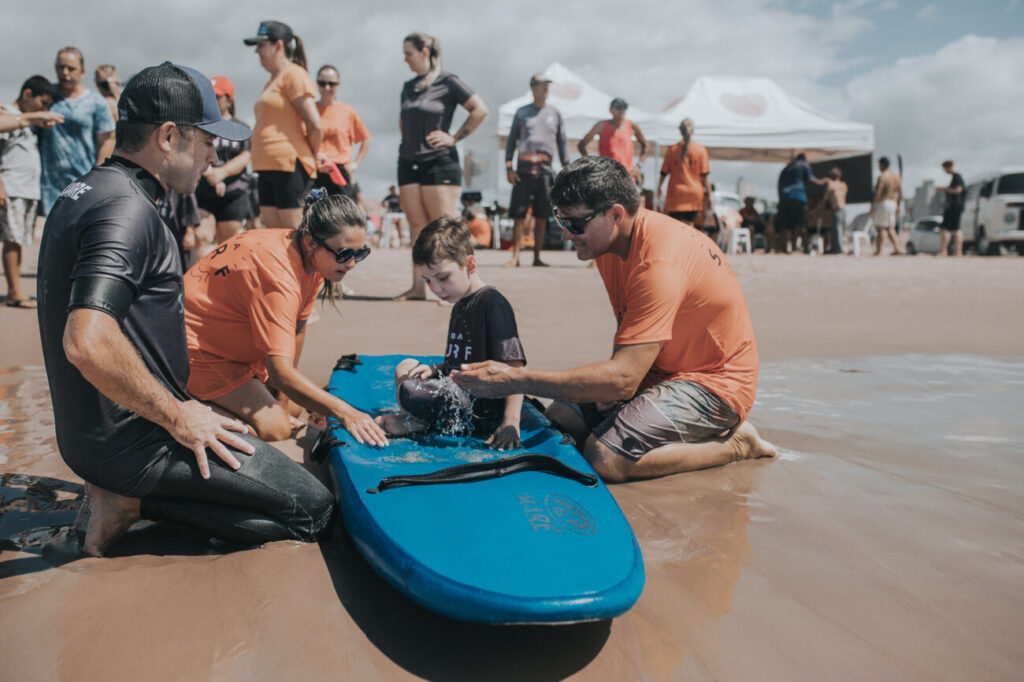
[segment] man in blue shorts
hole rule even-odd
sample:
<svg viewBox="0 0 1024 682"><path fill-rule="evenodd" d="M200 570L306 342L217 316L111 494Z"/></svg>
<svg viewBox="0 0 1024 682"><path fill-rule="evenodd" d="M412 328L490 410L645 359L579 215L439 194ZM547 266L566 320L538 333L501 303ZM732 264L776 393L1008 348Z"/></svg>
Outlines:
<svg viewBox="0 0 1024 682"><path fill-rule="evenodd" d="M551 81L542 74L536 74L529 79L534 101L518 109L514 116L506 146L506 164L509 183L513 185L508 215L514 219L513 257L506 266L512 267L520 265L521 241L527 225L527 212L531 207L534 224L534 266L545 266L540 257L544 242L548 220L551 214L550 190L552 185L552 162L556 149L563 167L568 161L568 149L564 121L559 110L546 103ZM513 170L513 157L518 145L518 164Z"/></svg>
<svg viewBox="0 0 1024 682"><path fill-rule="evenodd" d="M38 311L41 341L53 405L58 446L65 463L86 482L87 500L79 517L85 553L101 557L138 518L174 521L238 544L256 544L279 539L313 540L329 521L334 506L331 494L315 477L285 455L246 433L245 424L218 414L186 393L189 365L184 324L182 267L176 240L159 215L157 204L167 189L191 195L203 173L216 158L215 137L244 140L251 130L221 118L211 81L196 70L167 63L140 71L126 86L119 99L115 149L110 159L64 188L48 216L39 254Z"/></svg>

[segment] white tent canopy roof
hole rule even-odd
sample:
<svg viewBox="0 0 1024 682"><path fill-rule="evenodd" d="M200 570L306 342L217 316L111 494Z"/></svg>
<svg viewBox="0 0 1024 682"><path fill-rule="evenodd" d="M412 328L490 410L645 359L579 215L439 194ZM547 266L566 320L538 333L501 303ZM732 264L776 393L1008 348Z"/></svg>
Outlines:
<svg viewBox="0 0 1024 682"><path fill-rule="evenodd" d="M682 100L671 105L644 128L645 135L660 145L669 145L680 141L679 124L685 118L692 118L695 124L694 139L708 148L711 159L754 161L787 162L799 151L804 151L810 161L868 153L874 150L874 130L872 125L835 118L789 95L769 78L724 77L699 77Z"/></svg>
<svg viewBox="0 0 1024 682"><path fill-rule="evenodd" d="M554 62L542 73L552 81L547 102L561 111L565 123L567 136L571 140L577 140L583 137L596 122L610 118L609 107L613 97L598 89L558 62ZM498 112L497 133L502 140L502 147L509 133L515 113L519 108L534 101L532 95L528 90L527 93L501 105ZM626 114L628 119L641 125L653 119L652 115L631 105Z"/></svg>

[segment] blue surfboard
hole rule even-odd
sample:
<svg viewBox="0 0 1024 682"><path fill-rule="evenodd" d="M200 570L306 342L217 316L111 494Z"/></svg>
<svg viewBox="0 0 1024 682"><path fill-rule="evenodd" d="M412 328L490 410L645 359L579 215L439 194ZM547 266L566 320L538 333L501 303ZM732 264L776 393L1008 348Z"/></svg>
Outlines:
<svg viewBox="0 0 1024 682"><path fill-rule="evenodd" d="M521 426L522 450L497 452L475 438L420 434L391 440L386 449L359 445L344 428L332 423L325 433L329 465L344 522L356 545L373 568L395 588L428 609L457 620L496 624L567 623L611 618L626 612L641 595L645 579L641 552L634 533L611 494L576 449L532 405L524 404ZM332 374L329 391L359 409L374 415L397 410L392 370L405 356L362 356L346 364L344 357ZM421 362L435 364L440 358L422 357Z"/></svg>

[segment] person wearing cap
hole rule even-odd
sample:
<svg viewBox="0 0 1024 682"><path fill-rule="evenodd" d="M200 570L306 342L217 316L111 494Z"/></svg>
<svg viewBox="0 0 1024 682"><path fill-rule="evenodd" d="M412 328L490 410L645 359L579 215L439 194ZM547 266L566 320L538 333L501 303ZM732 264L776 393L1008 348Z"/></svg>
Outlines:
<svg viewBox="0 0 1024 682"><path fill-rule="evenodd" d="M324 137L321 149L328 162L318 167L318 174L315 185L326 189L330 195L341 194L356 202L357 198L353 176L356 170L366 157L371 145L371 135L358 113L351 105L336 99L340 81L339 70L330 64L321 67L317 74L317 85L321 94L317 106L324 131ZM353 160L353 148L359 144L359 149Z"/></svg>
<svg viewBox="0 0 1024 682"><path fill-rule="evenodd" d="M106 101L100 94L86 88L81 82L85 74L84 56L76 47L64 47L57 53L55 67L59 95L50 110L63 116L65 120L63 124L40 131L40 153L42 164L41 189L42 213L47 213L63 189L72 181L106 159L114 147L114 121Z"/></svg>
<svg viewBox="0 0 1024 682"><path fill-rule="evenodd" d="M255 102L255 120L252 138L252 168L258 175L258 191L261 217L265 227L297 229L302 217L302 199L313 186L318 165L326 165L327 159L320 150L323 139L323 130L316 104L317 92L307 70L303 41L285 24L275 21L264 21L260 25L256 36L243 40L246 45L254 46L261 65L272 76Z"/></svg>
<svg viewBox="0 0 1024 682"><path fill-rule="evenodd" d="M199 245L195 254L197 260L218 244L242 230L244 221L251 217L250 186L247 169L251 156L249 139L235 140L219 137L214 142L218 159L203 175L195 193L200 213ZM212 82L218 105L222 118L248 127L246 123L235 118L235 106L234 101L235 87L231 80L224 76L214 76Z"/></svg>
<svg viewBox="0 0 1024 682"><path fill-rule="evenodd" d="M679 130L684 140L668 148L662 164L657 191L658 201L662 199L662 186L668 178L668 190L664 206L665 213L678 220L692 225L698 214L703 210L707 216L712 210L709 156L706 148L692 139L695 124L691 118L686 118L680 123Z"/></svg>
<svg viewBox="0 0 1024 682"><path fill-rule="evenodd" d="M332 495L315 477L285 455L247 433L244 423L221 415L188 394L189 361L184 320L184 291L180 257L175 239L160 218L157 204L167 189L192 194L206 168L216 160L215 137L244 141L251 131L221 117L211 81L194 69L167 63L144 69L130 80L120 95L114 154L109 160L65 187L48 217L40 248L37 292L39 327L55 419L58 446L65 463L86 482L86 502L78 517L86 554L102 556L138 518L175 521L237 544L256 544L279 539L313 540L328 524L333 508Z"/></svg>
<svg viewBox="0 0 1024 682"><path fill-rule="evenodd" d="M609 111L612 119L597 122L579 142L578 148L581 155L588 156L588 146L595 136L599 138L599 155L619 162L635 177L634 166L642 163L646 157L647 142L640 129L636 124L624 117L628 106L627 102L621 98L614 98L610 104ZM635 145L639 145L639 157L635 163Z"/></svg>
<svg viewBox="0 0 1024 682"><path fill-rule="evenodd" d="M399 123L401 134L397 173L401 206L409 224L413 244L425 225L445 215L456 215L462 176L456 144L470 135L486 117L488 110L480 95L475 93L456 75L442 70L441 48L438 38L419 32L408 34L403 41L403 53L406 63L416 76L403 84L400 98L401 112ZM412 268L412 287L392 300L424 300L426 296L425 281ZM457 106L462 106L469 114L455 135L448 133Z"/></svg>
<svg viewBox="0 0 1024 682"><path fill-rule="evenodd" d="M518 109L514 116L506 146L506 164L508 181L513 187L509 207L509 215L514 221L513 255L507 266L519 266L522 235L526 229L528 209L532 209L534 225L534 266L544 266L541 256L551 210L549 194L553 178L551 163L557 150L562 165L568 164L568 147L564 121L559 110L547 103L550 80L542 74L535 74L529 79L533 102ZM517 166L513 170L513 157L518 146Z"/></svg>

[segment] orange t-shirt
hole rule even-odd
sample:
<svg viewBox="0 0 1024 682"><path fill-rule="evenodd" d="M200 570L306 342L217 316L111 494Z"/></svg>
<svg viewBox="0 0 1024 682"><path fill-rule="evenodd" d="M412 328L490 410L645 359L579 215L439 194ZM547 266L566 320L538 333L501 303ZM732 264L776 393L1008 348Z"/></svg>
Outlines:
<svg viewBox="0 0 1024 682"><path fill-rule="evenodd" d="M755 398L759 361L753 327L739 282L719 248L701 232L666 216L640 208L635 219L629 253L625 261L610 252L601 256L596 261L618 322L614 345L630 345L664 341L664 345L641 384L641 390L668 380L687 380L700 384L720 397L744 419L749 413Z"/></svg>
<svg viewBox="0 0 1024 682"><path fill-rule="evenodd" d="M707 148L691 139L685 160L681 157L684 141L672 146L666 152L660 172L667 177L668 184L665 201L665 212L674 212L698 211L702 209L705 188L702 177L710 172Z"/></svg>
<svg viewBox="0 0 1024 682"><path fill-rule="evenodd" d="M628 170L632 169L634 161L633 127L631 121L624 119L617 130L612 127L610 119L604 122L600 136L599 155L616 160Z"/></svg>
<svg viewBox="0 0 1024 682"><path fill-rule="evenodd" d="M466 222L469 228L475 243L481 247L490 248L492 240L492 227L486 217L481 216L477 216Z"/></svg>
<svg viewBox="0 0 1024 682"><path fill-rule="evenodd" d="M249 367L250 375L266 382L265 354L295 358L297 322L309 318L323 279L322 274L305 272L300 253L292 246L292 229L261 229L241 233L222 243L192 267L184 276L186 333L191 364L226 362ZM195 391L190 377L189 392L199 397L210 393L206 390Z"/></svg>
<svg viewBox="0 0 1024 682"><path fill-rule="evenodd" d="M320 149L331 162L344 165L351 161L353 145L364 142L370 137L370 133L362 120L354 108L346 103L334 100L330 105L324 108L318 103L317 108L320 114L324 133L324 137Z"/></svg>
<svg viewBox="0 0 1024 682"><path fill-rule="evenodd" d="M254 171L294 171L297 159L310 177L316 177L316 167L313 153L306 138L306 127L293 102L301 96L310 96L315 101L317 93L312 80L307 72L297 64L291 63L269 81L254 105L255 122L251 139L252 167Z"/></svg>

